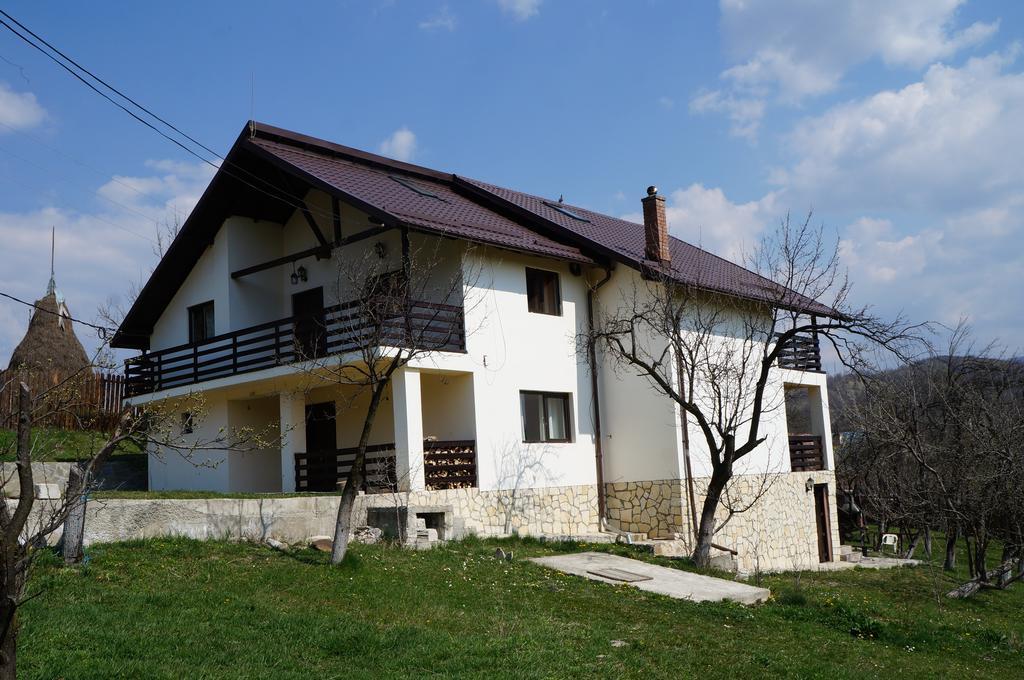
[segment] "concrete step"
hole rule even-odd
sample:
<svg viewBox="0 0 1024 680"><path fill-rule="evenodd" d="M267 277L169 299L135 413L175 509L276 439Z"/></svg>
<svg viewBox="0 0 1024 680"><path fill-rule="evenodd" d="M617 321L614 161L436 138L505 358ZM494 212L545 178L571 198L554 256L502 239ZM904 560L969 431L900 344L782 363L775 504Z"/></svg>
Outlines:
<svg viewBox="0 0 1024 680"><path fill-rule="evenodd" d="M862 561L862 554L859 549L853 547L848 545L840 545L840 561L855 563Z"/></svg>

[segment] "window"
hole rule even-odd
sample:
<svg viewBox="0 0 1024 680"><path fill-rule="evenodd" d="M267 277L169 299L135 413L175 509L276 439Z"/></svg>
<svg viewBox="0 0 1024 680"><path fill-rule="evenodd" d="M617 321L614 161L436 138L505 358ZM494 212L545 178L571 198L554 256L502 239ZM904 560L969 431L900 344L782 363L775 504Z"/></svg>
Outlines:
<svg viewBox="0 0 1024 680"><path fill-rule="evenodd" d="M528 312L561 316L561 304L558 273L554 272L530 268L526 268L528 307Z"/></svg>
<svg viewBox="0 0 1024 680"><path fill-rule="evenodd" d="M189 334L189 343L192 344L201 342L214 336L214 301L209 301L188 308Z"/></svg>
<svg viewBox="0 0 1024 680"><path fill-rule="evenodd" d="M183 412L181 415L181 428L182 434L192 434L194 431L194 422L192 413L188 412Z"/></svg>
<svg viewBox="0 0 1024 680"><path fill-rule="evenodd" d="M550 393L527 391L521 391L521 410L524 442L571 442L570 395L565 393Z"/></svg>

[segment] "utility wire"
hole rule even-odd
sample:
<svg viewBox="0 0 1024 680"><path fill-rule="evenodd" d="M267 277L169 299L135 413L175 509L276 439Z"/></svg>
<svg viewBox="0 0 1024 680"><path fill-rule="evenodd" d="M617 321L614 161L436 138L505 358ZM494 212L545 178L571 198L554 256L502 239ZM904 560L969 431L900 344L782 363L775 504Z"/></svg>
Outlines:
<svg viewBox="0 0 1024 680"><path fill-rule="evenodd" d="M109 334L116 332L115 329L98 325L50 310L33 303L26 301L4 292L0 291L0 296L21 304L68 320L94 329L100 332L100 337L105 340Z"/></svg>
<svg viewBox="0 0 1024 680"><path fill-rule="evenodd" d="M161 136L196 158L254 189L297 210L302 209L304 202L302 198L292 194L260 176L227 160L227 159L139 103L81 65L0 8L0 15L8 19L61 58L55 56L1 18L0 23L19 38L40 52L106 100ZM221 161L221 166L215 163L177 139L171 136L121 103L115 100L81 75L77 69L122 99L215 157ZM274 193L265 190L240 177L229 172L222 166L225 164L232 166L270 188ZM305 206L312 213L318 213L326 219L333 220L333 215L312 206ZM285 197L293 199L295 203L288 201ZM63 59L72 65L74 69L62 60Z"/></svg>

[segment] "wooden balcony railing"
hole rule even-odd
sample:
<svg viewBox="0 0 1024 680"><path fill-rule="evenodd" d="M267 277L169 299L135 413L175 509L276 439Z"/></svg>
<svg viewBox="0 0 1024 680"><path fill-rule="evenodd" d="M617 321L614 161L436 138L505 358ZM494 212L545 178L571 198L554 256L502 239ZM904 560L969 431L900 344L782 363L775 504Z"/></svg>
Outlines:
<svg viewBox="0 0 1024 680"><path fill-rule="evenodd" d="M477 483L475 445L473 440L445 441L424 441L424 475L426 488L436 490L475 487ZM297 491L326 492L337 491L347 478L358 450L354 447L332 451L312 452L300 452L295 454L295 487ZM394 492L398 487L394 442L367 446L366 474L362 490L368 493Z"/></svg>
<svg viewBox="0 0 1024 680"><path fill-rule="evenodd" d="M299 452L295 454L295 491L326 492L337 491L348 476L357 453L358 449L354 447L330 451L308 452ZM394 443L367 446L365 476L361 491L369 493L394 492L398 488L396 470L395 447Z"/></svg>
<svg viewBox="0 0 1024 680"><path fill-rule="evenodd" d="M471 440L461 440L459 441L428 441L424 443L424 467L425 487L437 490L475 487L477 483L475 441Z"/></svg>
<svg viewBox="0 0 1024 680"><path fill-rule="evenodd" d="M796 472L816 471L825 470L822 437L817 435L798 434L800 435L789 435L789 446L791 465L791 471Z"/></svg>
<svg viewBox="0 0 1024 680"><path fill-rule="evenodd" d="M785 343L778 356L778 367L805 371L814 371L821 372L822 366L819 342L816 334L796 335Z"/></svg>
<svg viewBox="0 0 1024 680"><path fill-rule="evenodd" d="M288 364L302 360L333 355L355 350L372 343L444 351L465 351L465 336L462 307L419 301L410 301L407 313L398 312L381 315L379 307L370 307L366 301L358 300L327 307L318 317L291 317L223 334L195 343L181 345L144 354L126 361L125 368L127 396L133 396Z"/></svg>

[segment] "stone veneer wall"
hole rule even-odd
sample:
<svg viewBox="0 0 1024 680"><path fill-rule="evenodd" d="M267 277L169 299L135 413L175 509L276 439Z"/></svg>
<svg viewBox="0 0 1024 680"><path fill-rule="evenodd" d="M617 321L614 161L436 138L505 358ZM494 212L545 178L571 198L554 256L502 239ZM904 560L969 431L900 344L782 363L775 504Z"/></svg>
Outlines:
<svg viewBox="0 0 1024 680"><path fill-rule="evenodd" d="M809 476L817 483L829 483L832 539L832 560L838 560L840 542L835 500L835 477L830 471L773 474L763 496L747 511L733 516L715 538L717 544L736 550L740 570L745 572L802 569L815 569L819 563L814 495L804 487ZM609 519L623 531L647 533L653 538L677 538L691 542L690 515L684 480L660 480L654 481L605 484ZM735 477L729 490L736 505L745 505L745 499L754 499L765 480L760 474ZM703 503L707 479L694 479L698 517ZM725 509L719 509L718 521L725 519Z"/></svg>
<svg viewBox="0 0 1024 680"><path fill-rule="evenodd" d="M473 533L484 536L514 533L538 535L582 536L600 533L596 484L533 489L481 491L477 489L461 489L360 495L357 522L365 523L366 509L406 506L413 509L449 508L456 525L456 534Z"/></svg>

